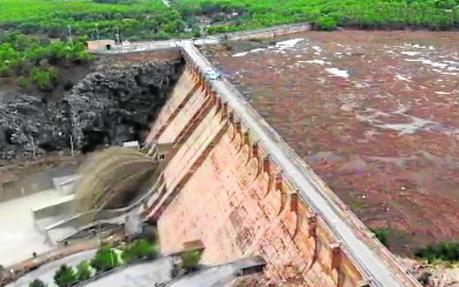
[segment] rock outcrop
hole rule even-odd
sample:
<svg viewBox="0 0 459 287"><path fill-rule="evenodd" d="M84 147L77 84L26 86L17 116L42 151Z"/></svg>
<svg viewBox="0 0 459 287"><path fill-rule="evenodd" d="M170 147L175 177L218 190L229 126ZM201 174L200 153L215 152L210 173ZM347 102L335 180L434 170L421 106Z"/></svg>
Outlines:
<svg viewBox="0 0 459 287"><path fill-rule="evenodd" d="M141 139L143 133L148 131L150 124L165 101L169 91L177 79L178 71L178 66L167 63L155 63L136 64L129 67L121 66L113 67L110 71L93 73L89 75L73 88L72 93L66 97L69 109L70 121L75 145L78 149L89 150L100 144L120 144L124 141L137 139Z"/></svg>
<svg viewBox="0 0 459 287"><path fill-rule="evenodd" d="M28 94L17 95L13 100L0 102L0 161L23 158L42 155L48 152L69 149L72 144L75 150L88 151L102 144L119 144L124 141L141 139L143 132L148 131L150 124L165 101L168 93L179 75L180 63L161 62L156 61L130 65L114 65L108 69L102 70L89 74L72 89L69 93L58 100L41 97Z"/></svg>
<svg viewBox="0 0 459 287"><path fill-rule="evenodd" d="M60 102L48 102L41 98L27 94L22 94L7 103L0 104L0 160L7 160L41 155L47 152L61 149L69 146L70 128L66 108L66 106Z"/></svg>
<svg viewBox="0 0 459 287"><path fill-rule="evenodd" d="M442 263L436 265L432 264L422 263L412 259L405 258L401 260L402 264L406 267L409 273L413 274L416 279L425 287L459 287L459 266L452 264L440 264Z"/></svg>

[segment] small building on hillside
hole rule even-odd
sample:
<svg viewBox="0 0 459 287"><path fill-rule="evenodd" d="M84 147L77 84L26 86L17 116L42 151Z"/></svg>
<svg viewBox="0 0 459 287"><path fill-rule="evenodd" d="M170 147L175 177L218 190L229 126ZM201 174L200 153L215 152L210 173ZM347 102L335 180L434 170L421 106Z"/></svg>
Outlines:
<svg viewBox="0 0 459 287"><path fill-rule="evenodd" d="M106 39L104 40L95 40L87 41L87 49L90 50L109 50L116 45L116 42L114 40Z"/></svg>
<svg viewBox="0 0 459 287"><path fill-rule="evenodd" d="M140 148L140 145L138 141L125 141L127 142L123 142L122 146L125 148L138 149Z"/></svg>

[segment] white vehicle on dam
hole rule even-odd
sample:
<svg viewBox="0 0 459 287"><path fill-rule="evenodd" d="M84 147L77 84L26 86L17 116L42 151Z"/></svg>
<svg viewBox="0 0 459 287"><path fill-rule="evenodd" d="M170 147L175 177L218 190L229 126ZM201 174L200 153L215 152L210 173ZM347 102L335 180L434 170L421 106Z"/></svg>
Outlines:
<svg viewBox="0 0 459 287"><path fill-rule="evenodd" d="M220 80L222 78L221 75L221 74L214 70L210 69L206 70L205 74L206 78L208 78L210 80Z"/></svg>

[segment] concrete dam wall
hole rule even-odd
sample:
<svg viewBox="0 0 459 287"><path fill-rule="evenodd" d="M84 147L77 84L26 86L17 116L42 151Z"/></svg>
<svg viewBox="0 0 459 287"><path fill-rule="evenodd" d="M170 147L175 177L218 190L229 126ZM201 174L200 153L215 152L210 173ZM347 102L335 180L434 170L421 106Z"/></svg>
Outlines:
<svg viewBox="0 0 459 287"><path fill-rule="evenodd" d="M210 64L191 43L185 43L182 50L186 63L186 67L169 98L152 127L145 144L154 147L167 147L167 151L161 155L165 162L162 183L157 196L148 204L147 215L153 220L157 220L162 252L167 254L182 250L187 243L198 240L204 244L202 264L219 264L254 255L261 255L267 262L266 275L276 280L294 285L304 284L308 286L419 286L415 280L407 274L388 250L377 241L371 233L253 109L226 80L208 80L204 75Z"/></svg>

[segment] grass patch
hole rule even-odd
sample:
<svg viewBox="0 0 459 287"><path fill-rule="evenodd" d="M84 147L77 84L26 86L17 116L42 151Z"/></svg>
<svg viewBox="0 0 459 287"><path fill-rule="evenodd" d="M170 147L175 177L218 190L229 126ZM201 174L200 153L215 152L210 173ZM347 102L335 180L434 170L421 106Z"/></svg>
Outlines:
<svg viewBox="0 0 459 287"><path fill-rule="evenodd" d="M362 210L365 208L366 208L366 204L360 201L352 200L349 205L352 211L353 210L355 211Z"/></svg>

